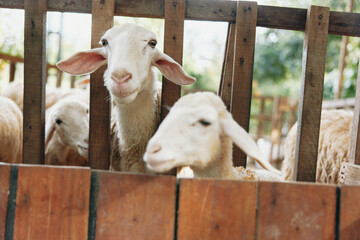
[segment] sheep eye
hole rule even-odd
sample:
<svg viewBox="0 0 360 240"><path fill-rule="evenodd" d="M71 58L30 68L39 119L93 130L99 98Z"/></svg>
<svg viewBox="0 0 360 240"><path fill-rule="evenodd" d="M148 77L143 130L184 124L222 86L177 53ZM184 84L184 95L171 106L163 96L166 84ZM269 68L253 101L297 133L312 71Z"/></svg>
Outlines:
<svg viewBox="0 0 360 240"><path fill-rule="evenodd" d="M101 41L101 45L105 47L106 46L108 45L108 41L106 39L102 39Z"/></svg>
<svg viewBox="0 0 360 240"><path fill-rule="evenodd" d="M204 126L208 126L212 123L203 119L202 119L198 121L200 122L199 123L203 125Z"/></svg>
<svg viewBox="0 0 360 240"><path fill-rule="evenodd" d="M153 48L155 48L157 44L156 40L150 40L148 44Z"/></svg>
<svg viewBox="0 0 360 240"><path fill-rule="evenodd" d="M86 113L88 114L89 113L89 109L86 109Z"/></svg>
<svg viewBox="0 0 360 240"><path fill-rule="evenodd" d="M56 119L55 123L56 121L56 124L60 125L62 122L62 120L58 119Z"/></svg>

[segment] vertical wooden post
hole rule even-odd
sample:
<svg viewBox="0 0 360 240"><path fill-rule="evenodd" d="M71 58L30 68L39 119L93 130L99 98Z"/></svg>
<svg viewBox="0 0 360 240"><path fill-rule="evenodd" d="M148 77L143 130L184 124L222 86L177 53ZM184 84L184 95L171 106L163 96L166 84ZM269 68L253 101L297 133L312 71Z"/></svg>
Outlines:
<svg viewBox="0 0 360 240"><path fill-rule="evenodd" d="M360 127L359 123L360 119L360 68L360 64L359 62L358 75L356 86L356 96L355 101L354 114L352 126L351 135L349 158L349 162L353 164L360 165L360 136L359 131L360 131L359 127Z"/></svg>
<svg viewBox="0 0 360 240"><path fill-rule="evenodd" d="M235 38L235 44L233 68L233 95L231 103L231 111L236 122L247 131L249 130L250 109L251 105L252 85L253 68L254 60L255 40L257 16L257 2L247 2L239 1L237 4L236 29ZM235 166L246 166L246 156L238 147L234 147L233 160Z"/></svg>
<svg viewBox="0 0 360 240"><path fill-rule="evenodd" d="M10 82L14 81L16 68L16 62L14 62L10 61L10 71L9 82Z"/></svg>
<svg viewBox="0 0 360 240"><path fill-rule="evenodd" d="M45 32L46 26L46 22L47 0L24 0L25 15L24 66L24 81L23 134L23 163L40 164L44 163L44 147L45 113L45 94L46 72L46 41L45 43L46 36Z"/></svg>
<svg viewBox="0 0 360 240"><path fill-rule="evenodd" d="M227 39L223 65L222 69L222 73L221 80L219 85L219 89L218 93L221 97L224 102L226 106L228 111L230 111L232 95L233 77L232 79L233 73L232 74L233 69L234 51L235 28L235 23L229 23Z"/></svg>
<svg viewBox="0 0 360 240"><path fill-rule="evenodd" d="M165 19L164 42L164 52L171 57L177 62L182 65L183 47L183 34L184 30L185 8L185 0L165 0ZM165 118L168 113L168 107L171 107L180 97L181 87L169 81L163 76L162 89L161 116L161 121Z"/></svg>
<svg viewBox="0 0 360 240"><path fill-rule="evenodd" d="M110 153L110 105L108 100L109 96L109 93L104 84L103 76L106 66L100 68L90 76L90 128L89 139L90 143L89 152L89 164L92 169L109 169ZM114 0L92 0L92 28L91 47L94 48L100 47L99 42L101 37L104 32L113 26L113 20L115 4Z"/></svg>
<svg viewBox="0 0 360 240"><path fill-rule="evenodd" d="M57 70L57 74L56 75L57 79L56 83L56 87L61 87L62 81L62 71L58 69Z"/></svg>
<svg viewBox="0 0 360 240"><path fill-rule="evenodd" d="M328 7L311 6L308 10L305 31L305 36L303 50L302 76L299 106L298 123L295 153L294 180L315 182L316 176L316 170L318 146L322 101L326 54L329 20L330 11Z"/></svg>

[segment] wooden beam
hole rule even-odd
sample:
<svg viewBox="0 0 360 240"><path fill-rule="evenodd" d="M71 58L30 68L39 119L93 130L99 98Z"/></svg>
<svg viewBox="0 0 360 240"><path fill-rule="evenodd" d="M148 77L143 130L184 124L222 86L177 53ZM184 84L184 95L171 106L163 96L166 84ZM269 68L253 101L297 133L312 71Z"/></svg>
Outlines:
<svg viewBox="0 0 360 240"><path fill-rule="evenodd" d="M45 114L45 95L46 73L46 32L46 12L47 0L25 0L25 23L24 56L24 86L23 129L23 163L42 164L44 163L44 148Z"/></svg>
<svg viewBox="0 0 360 240"><path fill-rule="evenodd" d="M280 29L304 31L307 9L269 6L258 6L258 15L257 26ZM223 21L234 22L236 17L236 1L210 1L188 0L186 2L187 6L185 10L185 19L190 20ZM164 0L140 0L136 1L130 0L115 0L115 15L124 16L158 18L164 18ZM329 34L345 35L352 36L360 36L360 13L348 13L331 11L330 15ZM48 11L91 13L91 0L83 0L78 2L66 0L48 0ZM7 8L24 9L24 0L0 0L0 8Z"/></svg>
<svg viewBox="0 0 360 240"><path fill-rule="evenodd" d="M299 106L299 113L295 152L294 180L303 181L315 182L316 176L316 171L318 147L318 143L320 124L323 89L325 66L329 19L329 8L325 7L311 6L308 11L305 34L303 54L302 79Z"/></svg>
<svg viewBox="0 0 360 240"><path fill-rule="evenodd" d="M254 59L256 27L257 11L257 2L250 2L238 1L237 14L235 31L233 67L232 91L231 112L236 122L247 131L249 130L250 111L252 91L252 82ZM246 156L239 148L234 146L233 157L234 166L246 166Z"/></svg>
<svg viewBox="0 0 360 240"><path fill-rule="evenodd" d="M165 0L165 19L164 42L164 52L171 57L182 66L183 46L184 23L185 9L185 0ZM175 84L169 81L163 76L162 88L161 111L161 121L165 118L168 113L170 107L172 107L176 101L180 98L181 86Z"/></svg>
<svg viewBox="0 0 360 240"><path fill-rule="evenodd" d="M89 139L90 143L89 152L89 164L92 169L109 169L110 161L110 124L111 118L110 110L109 93L104 84L103 76L106 66L103 66L95 72L91 74L90 79L90 126ZM92 3L92 28L91 47L95 48L99 47L99 42L101 37L104 32L113 26L114 0L94 0Z"/></svg>

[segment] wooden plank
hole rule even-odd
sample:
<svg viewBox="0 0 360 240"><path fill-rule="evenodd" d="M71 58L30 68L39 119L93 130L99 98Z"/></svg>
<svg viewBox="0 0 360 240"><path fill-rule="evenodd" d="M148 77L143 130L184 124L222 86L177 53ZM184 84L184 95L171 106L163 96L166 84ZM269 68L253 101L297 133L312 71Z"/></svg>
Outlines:
<svg viewBox="0 0 360 240"><path fill-rule="evenodd" d="M175 213L176 187L176 178L172 176L157 176L122 173L98 172L98 187L96 235L96 239L149 239L174 239Z"/></svg>
<svg viewBox="0 0 360 240"><path fill-rule="evenodd" d="M258 6L258 17L257 26L272 28L294 30L305 31L305 22L307 9L267 6ZM187 0L187 6L185 12L185 19L216 21L223 21L234 22L236 17L236 1L225 1ZM115 0L115 15L139 17L164 18L164 0L140 0L136 1L130 0ZM348 13L331 11L330 18L329 34L345 35L352 36L360 36L360 13ZM78 2L67 0L48 0L48 11L72 12L91 13L91 0L83 0ZM0 0L0 7L5 8L9 8L24 9L24 0Z"/></svg>
<svg viewBox="0 0 360 240"><path fill-rule="evenodd" d="M111 119L110 108L110 104L108 100L110 94L104 85L103 74L107 66L103 66L90 76L90 121L89 125L90 129L89 136L89 164L92 169L109 169L110 161L110 123ZM91 47L95 48L99 47L99 42L102 35L105 31L113 26L114 0L94 0L92 3L92 28Z"/></svg>
<svg viewBox="0 0 360 240"><path fill-rule="evenodd" d="M9 73L10 71L9 78L9 82L13 82L15 77L16 65L16 63L14 62L10 62L10 68Z"/></svg>
<svg viewBox="0 0 360 240"><path fill-rule="evenodd" d="M327 39L328 35L329 17L329 8L325 7L311 6L308 11L303 51L302 76L300 97L299 106L297 135L295 153L294 180L315 182L316 176L316 170L319 132L320 124L324 77L326 58Z"/></svg>
<svg viewBox="0 0 360 240"><path fill-rule="evenodd" d="M360 190L359 186L341 186L340 205L340 211L339 234L339 239L342 240L360 239L360 208L358 204L354 204L354 200L360 198Z"/></svg>
<svg viewBox="0 0 360 240"><path fill-rule="evenodd" d="M234 181L209 179L180 179L178 219L177 239L210 239L214 240L219 239L223 240L228 239L255 239L255 225L257 201L257 182Z"/></svg>
<svg viewBox="0 0 360 240"><path fill-rule="evenodd" d="M234 53L233 68L233 85L232 92L233 94L231 104L231 112L235 121L247 131L249 130L249 125L252 89L252 82L254 58L256 28L257 10L257 2L242 2L238 2L237 10ZM236 146L234 146L233 157L234 166L246 166L246 155Z"/></svg>
<svg viewBox="0 0 360 240"><path fill-rule="evenodd" d="M25 15L24 66L24 90L23 123L23 163L42 164L44 163L44 147L45 115L45 95L46 73L46 31L46 8L47 0L25 0Z"/></svg>
<svg viewBox="0 0 360 240"><path fill-rule="evenodd" d="M165 0L165 19L164 42L164 52L171 57L182 66L183 46L184 23L185 13L185 0ZM163 77L162 86L161 111L161 121L165 118L169 111L169 107L173 106L176 101L180 98L181 86L175 84Z"/></svg>
<svg viewBox="0 0 360 240"><path fill-rule="evenodd" d="M80 168L37 166L32 166L20 165L18 169L18 178L14 233L14 239L52 239L87 239L90 184L90 177L91 171L87 168Z"/></svg>
<svg viewBox="0 0 360 240"><path fill-rule="evenodd" d="M0 167L0 240L5 240L5 230L7 213L8 199L8 195L10 179L10 165L8 164L2 164L1 162Z"/></svg>
<svg viewBox="0 0 360 240"><path fill-rule="evenodd" d="M259 201L257 227L257 239L323 239L335 239L336 194L336 186L294 183L280 183L260 182L259 193Z"/></svg>
<svg viewBox="0 0 360 240"><path fill-rule="evenodd" d="M230 22L228 30L228 34L225 53L223 66L222 69L221 83L219 87L219 94L224 102L228 110L230 112L232 95L232 90L233 82L232 84L233 76L233 68L234 50L235 28L235 24L231 23Z"/></svg>
<svg viewBox="0 0 360 240"><path fill-rule="evenodd" d="M358 165L360 165L360 134L359 130L360 124L359 126L360 116L360 64L359 62L358 73L358 74L356 86L356 92L353 122L352 125L351 136L349 154L349 162Z"/></svg>

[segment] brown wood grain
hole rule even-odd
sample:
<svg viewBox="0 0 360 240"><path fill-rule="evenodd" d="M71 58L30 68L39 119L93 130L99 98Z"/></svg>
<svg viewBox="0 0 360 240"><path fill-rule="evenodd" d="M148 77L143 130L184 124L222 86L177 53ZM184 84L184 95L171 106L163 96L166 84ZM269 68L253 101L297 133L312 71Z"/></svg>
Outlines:
<svg viewBox="0 0 360 240"><path fill-rule="evenodd" d="M90 168L51 167L45 166L33 166L19 165L18 170L18 176L16 205L14 231L14 239L37 239L48 240L62 239L66 240L71 239L77 240L82 239L87 239L89 211L90 175Z"/></svg>
<svg viewBox="0 0 360 240"><path fill-rule="evenodd" d="M235 33L234 57L233 64L233 79L231 108L231 112L236 122L247 131L249 130L250 111L252 91L252 82L254 58L256 28L257 14L257 2L242 2L238 2L237 11ZM235 166L246 166L246 155L235 145L233 153L233 161Z"/></svg>
<svg viewBox="0 0 360 240"><path fill-rule="evenodd" d="M356 93L353 120L351 133L351 137L349 153L349 162L355 164L360 165L360 134L359 130L360 124L359 126L360 116L360 64L359 62L358 74L356 86Z"/></svg>
<svg viewBox="0 0 360 240"><path fill-rule="evenodd" d="M257 26L272 28L305 31L305 22L307 9L270 6L258 6L258 17ZM218 1L196 0L187 0L187 5L185 15L185 19L215 21L223 21L234 22L236 15L236 1ZM115 0L115 15L139 17L164 18L164 0L141 0L137 1L129 0ZM331 11L330 18L329 34L345 35L352 36L360 36L360 13L348 13ZM91 13L91 0L74 1L66 0L48 0L48 9L51 11L70 12ZM0 0L0 7L9 8L24 9L24 0Z"/></svg>
<svg viewBox="0 0 360 240"><path fill-rule="evenodd" d="M176 178L172 176L154 176L142 174L111 173L107 172L99 172L99 187L97 205L97 210L96 239L130 239L134 240L139 239L155 239L174 239L175 213L176 185Z"/></svg>
<svg viewBox="0 0 360 240"><path fill-rule="evenodd" d="M315 182L316 176L316 170L318 146L323 90L324 77L326 58L327 39L328 35L329 17L329 8L325 7L311 6L308 11L303 49L302 72L301 88L299 104L298 123L295 153L294 180L303 181Z"/></svg>
<svg viewBox="0 0 360 240"><path fill-rule="evenodd" d="M222 74L220 83L219 88L219 94L224 102L226 106L228 111L230 111L231 105L232 93L233 81L232 83L233 70L234 50L235 28L235 24L231 23L230 22L229 26L224 59L222 70Z"/></svg>
<svg viewBox="0 0 360 240"><path fill-rule="evenodd" d="M185 15L185 0L165 0L165 19L164 42L164 52L171 57L182 66L183 46L184 23ZM180 97L181 86L175 84L163 77L162 86L161 113L161 121L165 118L169 111L169 107L172 107L174 104Z"/></svg>
<svg viewBox="0 0 360 240"><path fill-rule="evenodd" d="M5 240L5 234L6 218L7 214L8 196L9 187L10 175L10 165L8 164L0 164L0 240Z"/></svg>
<svg viewBox="0 0 360 240"><path fill-rule="evenodd" d="M90 129L89 136L90 145L89 150L89 164L92 169L109 169L110 159L110 124L111 118L109 97L109 93L104 84L103 76L106 66L103 66L90 76L90 120L89 125ZM113 26L114 9L115 5L114 0L94 0L92 3L92 26L91 47L94 48L100 47L99 43L100 39L104 32Z"/></svg>
<svg viewBox="0 0 360 240"><path fill-rule="evenodd" d="M299 239L335 239L336 192L336 186L332 185L322 185L298 183L280 183L260 182L259 193L258 222L257 220L257 239L289 239L294 240Z"/></svg>
<svg viewBox="0 0 360 240"><path fill-rule="evenodd" d="M44 143L45 121L45 95L46 73L46 41L45 43L46 35L45 31L46 27L46 0L25 0L25 19L24 52L24 84L23 129L23 163L44 164Z"/></svg>
<svg viewBox="0 0 360 240"><path fill-rule="evenodd" d="M340 208L340 212L339 235L339 240L345 240L360 239L360 208L358 204L354 204L354 200L360 198L360 190L359 186L341 186Z"/></svg>
<svg viewBox="0 0 360 240"><path fill-rule="evenodd" d="M255 239L255 226L257 199L257 182L229 181L210 179L181 179L180 185L179 198L178 220L177 239L181 240L188 239L210 239L214 240L219 239L223 240L228 239L234 240L237 239Z"/></svg>

